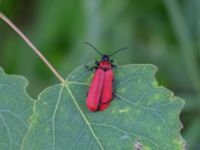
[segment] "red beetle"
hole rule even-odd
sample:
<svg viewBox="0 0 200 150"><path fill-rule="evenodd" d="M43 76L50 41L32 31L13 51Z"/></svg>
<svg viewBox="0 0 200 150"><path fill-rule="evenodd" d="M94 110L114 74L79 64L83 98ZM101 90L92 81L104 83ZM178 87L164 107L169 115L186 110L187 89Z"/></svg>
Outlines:
<svg viewBox="0 0 200 150"><path fill-rule="evenodd" d="M91 68L90 69L87 65L86 68L90 70L96 69L95 70L95 71L87 96L86 103L89 110L94 112L98 111L102 111L106 109L109 106L114 94L115 90L115 84L113 74L113 67L117 67L115 66L117 65L113 64L113 60L109 58L118 52L122 50L127 49L125 46L125 48L121 48L110 55L106 55L102 54L99 50L92 45L92 44L85 42L85 43L93 48L102 56L101 61L96 61L96 65Z"/></svg>

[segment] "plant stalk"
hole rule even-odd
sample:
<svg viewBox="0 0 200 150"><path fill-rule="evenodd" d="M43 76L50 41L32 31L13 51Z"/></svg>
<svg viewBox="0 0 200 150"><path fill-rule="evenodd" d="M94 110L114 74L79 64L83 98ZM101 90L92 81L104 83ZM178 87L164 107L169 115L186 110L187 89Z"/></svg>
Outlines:
<svg viewBox="0 0 200 150"><path fill-rule="evenodd" d="M32 42L28 39L28 37L23 34L16 25L1 12L0 13L0 19L1 19L6 23L21 37L28 45L39 57L47 66L60 81L64 84L65 84L65 80L64 79L56 70L49 62L40 51L40 50L36 48Z"/></svg>

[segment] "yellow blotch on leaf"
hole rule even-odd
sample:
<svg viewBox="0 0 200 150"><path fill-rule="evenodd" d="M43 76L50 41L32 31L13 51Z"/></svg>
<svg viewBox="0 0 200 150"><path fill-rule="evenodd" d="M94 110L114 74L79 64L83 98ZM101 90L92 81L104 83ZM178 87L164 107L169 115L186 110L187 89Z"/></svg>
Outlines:
<svg viewBox="0 0 200 150"><path fill-rule="evenodd" d="M49 127L45 127L45 133L47 133L51 130L50 129Z"/></svg>
<svg viewBox="0 0 200 150"><path fill-rule="evenodd" d="M111 112L114 114L115 112L116 114L116 110L114 108Z"/></svg>
<svg viewBox="0 0 200 150"><path fill-rule="evenodd" d="M154 80L153 85L154 87L158 87L158 83L155 81Z"/></svg>
<svg viewBox="0 0 200 150"><path fill-rule="evenodd" d="M144 150L153 150L151 148L147 147L144 146L144 148L143 146Z"/></svg>
<svg viewBox="0 0 200 150"><path fill-rule="evenodd" d="M160 99L161 95L160 97L160 94L156 94L153 96L154 100L156 100Z"/></svg>
<svg viewBox="0 0 200 150"><path fill-rule="evenodd" d="M122 88L119 90L121 93L125 93L126 92L126 88Z"/></svg>
<svg viewBox="0 0 200 150"><path fill-rule="evenodd" d="M43 104L45 105L49 104L47 102L43 101Z"/></svg>
<svg viewBox="0 0 200 150"><path fill-rule="evenodd" d="M120 114L121 113L125 113L129 112L129 108L127 107L123 109L119 109Z"/></svg>
<svg viewBox="0 0 200 150"><path fill-rule="evenodd" d="M38 119L38 115L35 113L31 116L30 120L32 124L36 124Z"/></svg>

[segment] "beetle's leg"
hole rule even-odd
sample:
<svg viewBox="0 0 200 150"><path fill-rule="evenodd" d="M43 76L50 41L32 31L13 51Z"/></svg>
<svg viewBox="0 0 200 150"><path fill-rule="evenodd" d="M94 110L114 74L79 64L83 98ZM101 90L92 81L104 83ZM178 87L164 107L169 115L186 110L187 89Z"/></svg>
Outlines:
<svg viewBox="0 0 200 150"><path fill-rule="evenodd" d="M88 90L86 95L87 97L88 95Z"/></svg>
<svg viewBox="0 0 200 150"><path fill-rule="evenodd" d="M91 67L87 65L84 65L87 70L89 71L93 71L93 70L98 68L98 66L93 66Z"/></svg>
<svg viewBox="0 0 200 150"><path fill-rule="evenodd" d="M116 90L116 82L114 78L112 82L113 84L113 89L112 96L115 97L116 95L115 96Z"/></svg>
<svg viewBox="0 0 200 150"><path fill-rule="evenodd" d="M99 62L96 60L94 64L95 65L91 67L88 65L84 65L87 70L89 71L93 71L93 70L98 68L99 66Z"/></svg>
<svg viewBox="0 0 200 150"><path fill-rule="evenodd" d="M111 64L112 69L113 68L116 68L118 66L115 64Z"/></svg>
<svg viewBox="0 0 200 150"><path fill-rule="evenodd" d="M112 68L116 68L117 67L116 62L115 63L113 59L111 59L110 62Z"/></svg>
<svg viewBox="0 0 200 150"><path fill-rule="evenodd" d="M87 69L85 70L91 71L91 67L87 66L89 65L85 65L83 66Z"/></svg>
<svg viewBox="0 0 200 150"><path fill-rule="evenodd" d="M98 61L96 59L95 63L98 67L100 65Z"/></svg>

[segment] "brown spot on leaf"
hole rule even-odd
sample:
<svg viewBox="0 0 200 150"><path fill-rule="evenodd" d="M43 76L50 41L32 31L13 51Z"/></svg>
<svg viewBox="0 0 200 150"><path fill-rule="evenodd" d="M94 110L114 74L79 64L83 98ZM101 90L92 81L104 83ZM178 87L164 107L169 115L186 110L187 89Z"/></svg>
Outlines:
<svg viewBox="0 0 200 150"><path fill-rule="evenodd" d="M144 150L142 146L141 141L138 139L137 139L134 145L135 149L138 150Z"/></svg>

